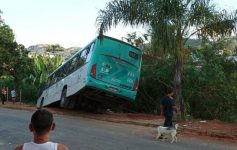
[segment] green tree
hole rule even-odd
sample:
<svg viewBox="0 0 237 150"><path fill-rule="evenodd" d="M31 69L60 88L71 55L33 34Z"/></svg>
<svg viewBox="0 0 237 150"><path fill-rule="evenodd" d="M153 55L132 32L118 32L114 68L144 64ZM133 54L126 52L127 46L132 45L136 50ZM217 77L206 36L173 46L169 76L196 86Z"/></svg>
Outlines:
<svg viewBox="0 0 237 150"><path fill-rule="evenodd" d="M22 81L26 78L28 78L28 76L32 70L32 60L28 57L26 48L22 45L17 43L14 36L13 31L8 25L6 25L4 21L0 19L0 74L1 82L0 84L9 87L9 89L14 88L15 88L18 92L21 87L22 89ZM32 92L28 92L28 90L24 90L27 91L24 93L30 93Z"/></svg>
<svg viewBox="0 0 237 150"><path fill-rule="evenodd" d="M28 75L21 78L21 82L19 83L20 87L22 90L22 98L24 101L25 102L35 103L37 101L34 101L38 98L39 94L44 86L48 75L56 69L62 62L61 58L57 56L52 58L45 56L33 56L35 57L31 58L31 63L29 66L29 71L25 74Z"/></svg>
<svg viewBox="0 0 237 150"><path fill-rule="evenodd" d="M117 25L121 22L125 25L129 24L133 26L138 25L142 25L151 28L152 32L152 36L151 40L153 45L159 50L170 53L174 57L175 61L174 81L173 85L175 90L176 103L180 110L183 118L184 115L184 101L182 95L182 77L184 65L187 58L188 49L185 48L185 44L189 38L195 35L202 39L211 38L226 35L230 35L236 28L235 24L237 20L236 13L228 13L226 10L218 11L215 6L211 4L209 0L113 0L108 2L104 10L100 10L97 19L96 19L100 35L109 30L113 26Z"/></svg>
<svg viewBox="0 0 237 150"><path fill-rule="evenodd" d="M237 62L230 60L223 54L221 52L224 48L228 46L225 42L220 40L215 42L206 42L202 44L200 48L197 49L195 48L191 51L189 59L185 68L185 72L183 81L183 92L184 96L187 100L185 104L188 106L186 112L196 118L209 119L218 119L232 121L237 121L236 111L237 103L237 80L236 76L237 72Z"/></svg>
<svg viewBox="0 0 237 150"><path fill-rule="evenodd" d="M1 69L0 75L10 75L14 77L14 80L16 83L20 81L21 79L25 74L25 72L27 72L29 68L28 64L30 64L30 60L27 55L27 51L23 45L19 44L15 41L15 38L12 29L2 21L0 21L0 67L0 71Z"/></svg>
<svg viewBox="0 0 237 150"><path fill-rule="evenodd" d="M2 21L0 19L0 54L1 52L0 59L0 70L1 70L0 74L3 75L6 70L6 68L8 64L7 61L8 63L9 57L10 57L12 52L14 52L14 48L15 48L17 44L14 41L14 36L13 32L8 25L7 25Z"/></svg>
<svg viewBox="0 0 237 150"><path fill-rule="evenodd" d="M126 37L123 37L123 39L124 39L129 43L132 45L137 46L135 47L143 48L145 46L145 42L148 42L148 36L150 35L146 34L142 34L141 36L137 35L137 32L132 32L134 33L128 33Z"/></svg>
<svg viewBox="0 0 237 150"><path fill-rule="evenodd" d="M62 59L58 56L52 58L44 56L35 56L37 57L33 57L34 65L34 69L31 75L32 83L33 84L38 86L42 86L45 82L47 78L47 76L51 73L58 67L62 64Z"/></svg>
<svg viewBox="0 0 237 150"><path fill-rule="evenodd" d="M3 20L0 20L0 66L0 76L5 75L9 75L13 77L14 78L14 82L18 83L25 75L26 72L28 72L29 66L31 60L29 59L27 55L27 51L23 45L17 43L14 36L13 31L9 26L5 24Z"/></svg>
<svg viewBox="0 0 237 150"><path fill-rule="evenodd" d="M50 45L46 50L46 51L54 53L60 51L64 51L64 48L58 44L53 44L55 45Z"/></svg>

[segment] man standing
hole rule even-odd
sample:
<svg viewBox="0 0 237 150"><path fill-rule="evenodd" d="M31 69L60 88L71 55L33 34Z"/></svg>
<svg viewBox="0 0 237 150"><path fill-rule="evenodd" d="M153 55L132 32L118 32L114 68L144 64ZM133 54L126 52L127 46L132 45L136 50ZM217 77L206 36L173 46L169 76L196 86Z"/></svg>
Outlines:
<svg viewBox="0 0 237 150"><path fill-rule="evenodd" d="M175 101L172 96L173 96L174 92L173 94L173 89L171 87L167 87L166 91L166 95L162 98L160 107L161 111L161 115L164 115L165 118L164 127L168 127L169 130L173 125L172 121L173 117L173 110L175 110L177 114L177 109L175 105Z"/></svg>
<svg viewBox="0 0 237 150"><path fill-rule="evenodd" d="M5 87L3 87L1 91L2 99L1 97L2 101L2 103L3 105L6 100L6 98L7 92Z"/></svg>
<svg viewBox="0 0 237 150"><path fill-rule="evenodd" d="M16 98L16 92L14 88L12 91L11 89L11 96L13 104L15 104Z"/></svg>

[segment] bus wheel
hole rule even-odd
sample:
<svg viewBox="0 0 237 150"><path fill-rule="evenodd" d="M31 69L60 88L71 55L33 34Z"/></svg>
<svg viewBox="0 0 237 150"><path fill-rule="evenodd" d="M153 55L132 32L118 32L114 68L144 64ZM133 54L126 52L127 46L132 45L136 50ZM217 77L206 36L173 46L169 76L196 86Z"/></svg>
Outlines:
<svg viewBox="0 0 237 150"><path fill-rule="evenodd" d="M63 89L60 100L60 107L62 108L66 108L67 107L67 103L69 102L67 102L66 91L67 93L66 89Z"/></svg>
<svg viewBox="0 0 237 150"><path fill-rule="evenodd" d="M74 109L76 104L76 100L74 99L70 99L69 101L68 108L70 109Z"/></svg>

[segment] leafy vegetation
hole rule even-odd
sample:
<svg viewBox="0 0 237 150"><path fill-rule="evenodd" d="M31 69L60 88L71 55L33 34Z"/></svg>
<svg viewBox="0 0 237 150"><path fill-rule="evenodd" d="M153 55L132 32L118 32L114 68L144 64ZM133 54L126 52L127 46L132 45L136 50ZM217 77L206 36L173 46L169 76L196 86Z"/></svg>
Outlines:
<svg viewBox="0 0 237 150"><path fill-rule="evenodd" d="M28 102L35 103L40 93L44 86L48 75L60 65L61 65L62 61L60 57L55 57L51 58L47 56L34 56L31 60L32 62L31 71L27 73L28 75L27 77L23 78L20 85L21 85L20 89L22 89L23 93L22 97L24 100Z"/></svg>
<svg viewBox="0 0 237 150"><path fill-rule="evenodd" d="M100 10L97 19L98 28L100 35L109 30L111 26L115 26L122 22L125 25L141 25L146 26L151 29L151 40L153 47L157 50L167 53L175 59L175 65L173 77L173 86L175 90L176 103L181 113L182 117L184 117L184 100L182 94L182 82L185 64L187 60L189 49L185 47L186 41L195 35L201 39L217 38L221 36L229 35L236 30L236 12L229 13L225 10L219 11L211 4L209 0L173 0L169 1L159 0L153 0L149 1L145 0L111 0L106 6L104 10Z"/></svg>
<svg viewBox="0 0 237 150"><path fill-rule="evenodd" d="M34 103L38 95L38 90L44 83L48 74L58 67L62 63L61 58L57 57L52 58L40 56L38 56L31 58L28 57L28 53L26 49L23 45L16 43L14 35L12 29L2 20L0 20L0 78L0 88L5 86L9 88L9 90L16 89L18 97L21 95L22 100ZM52 48L57 50L61 48L61 47L57 45Z"/></svg>
<svg viewBox="0 0 237 150"><path fill-rule="evenodd" d="M189 44L190 51L187 62L186 62L183 75L183 84L182 89L185 102L185 117L190 116L202 119L219 119L227 121L237 121L236 111L237 105L237 81L236 77L237 69L237 61L228 58L231 56L236 58L235 48L233 47L231 49L227 48L232 46L237 42L237 37L235 40L231 39L231 45L230 40L222 39L214 42L212 41L204 41L197 47L195 43L193 47ZM147 55L145 50L143 57L142 72L140 81L137 101L128 107L130 111L143 112L158 114L160 113L159 106L161 97L163 97L163 93L165 86L170 85L174 72L175 61L173 58L165 57L154 57L154 55L148 54Z"/></svg>

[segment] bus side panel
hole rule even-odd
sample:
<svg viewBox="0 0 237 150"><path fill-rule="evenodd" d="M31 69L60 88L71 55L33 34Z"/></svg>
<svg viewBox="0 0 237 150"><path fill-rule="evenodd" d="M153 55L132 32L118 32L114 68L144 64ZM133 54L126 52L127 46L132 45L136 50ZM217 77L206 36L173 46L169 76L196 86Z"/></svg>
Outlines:
<svg viewBox="0 0 237 150"><path fill-rule="evenodd" d="M53 90L51 89L53 88L49 89L44 90L44 91L37 101L37 107L39 107L42 99L44 99L44 102L42 106L45 106L52 103L57 101L57 98L55 97L51 94L52 95L48 94L51 93L49 92Z"/></svg>
<svg viewBox="0 0 237 150"><path fill-rule="evenodd" d="M86 83L86 79L89 63L87 63L82 67L65 78L56 83L44 91L37 101L37 107L39 107L41 102L42 98L44 98L44 101L43 106L53 103L60 100L61 96L64 86L67 86L67 93L67 97L72 95L76 93L84 87L85 87ZM67 85L66 84L67 82Z"/></svg>
<svg viewBox="0 0 237 150"><path fill-rule="evenodd" d="M67 77L65 78L66 82L67 84L68 82L67 89L67 97L72 95L76 93L82 89L86 84L86 78L88 70L89 64L88 62L87 64L86 64L82 67L71 74Z"/></svg>
<svg viewBox="0 0 237 150"><path fill-rule="evenodd" d="M66 79L64 79L60 80L60 81L55 83L55 91L56 91L53 98L52 98L54 101L51 100L51 102L49 104L57 101L60 100L63 88L65 84L64 81Z"/></svg>
<svg viewBox="0 0 237 150"><path fill-rule="evenodd" d="M77 93L78 92L84 87L85 87L88 73L88 69L90 64L90 57L93 56L93 47L95 46L91 46L90 49L89 54L86 54L90 56L86 57L86 59L85 64L75 71L71 73L69 73L69 75L64 78L63 78L57 82L56 80L55 83L56 84L51 85L49 88L44 90L44 91L37 101L37 107L39 107L41 102L42 98L44 98L44 101L43 106L53 103L60 100L64 87L68 88L67 89L66 95L67 97ZM94 43L90 44L93 45L93 44ZM55 79L57 79L56 77Z"/></svg>

